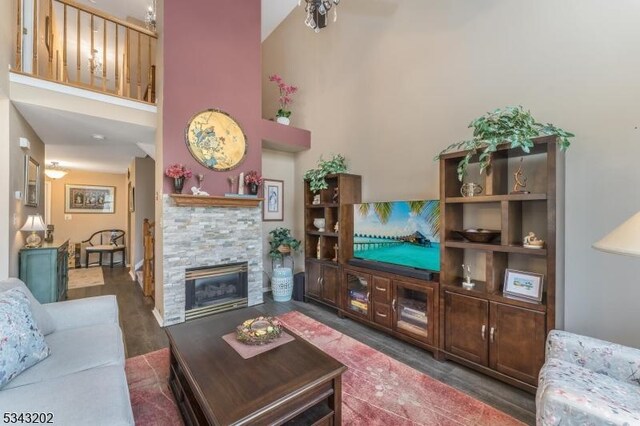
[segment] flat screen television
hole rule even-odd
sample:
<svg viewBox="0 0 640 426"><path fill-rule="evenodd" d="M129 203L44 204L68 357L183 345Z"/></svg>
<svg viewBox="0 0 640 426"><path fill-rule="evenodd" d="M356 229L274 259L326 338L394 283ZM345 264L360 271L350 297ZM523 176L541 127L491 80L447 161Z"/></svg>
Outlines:
<svg viewBox="0 0 640 426"><path fill-rule="evenodd" d="M440 217L440 205L439 200L420 200L416 201L402 201L367 203L354 205L354 264L361 264L358 259L388 265L395 265L409 269L414 269L435 272L440 272L440 244L439 239Z"/></svg>

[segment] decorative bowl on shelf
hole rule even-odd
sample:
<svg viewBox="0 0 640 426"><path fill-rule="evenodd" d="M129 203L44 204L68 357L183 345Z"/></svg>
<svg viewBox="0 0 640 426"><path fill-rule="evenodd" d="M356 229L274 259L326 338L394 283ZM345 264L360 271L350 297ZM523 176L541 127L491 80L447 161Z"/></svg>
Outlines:
<svg viewBox="0 0 640 426"><path fill-rule="evenodd" d="M313 220L313 225L317 228L319 232L324 232L325 230L326 222L324 218L317 218Z"/></svg>
<svg viewBox="0 0 640 426"><path fill-rule="evenodd" d="M477 243L488 243L492 242L495 238L500 236L501 232L497 230L491 230L479 228L471 228L473 229L459 230L453 230L453 232L459 235L466 240L470 242Z"/></svg>

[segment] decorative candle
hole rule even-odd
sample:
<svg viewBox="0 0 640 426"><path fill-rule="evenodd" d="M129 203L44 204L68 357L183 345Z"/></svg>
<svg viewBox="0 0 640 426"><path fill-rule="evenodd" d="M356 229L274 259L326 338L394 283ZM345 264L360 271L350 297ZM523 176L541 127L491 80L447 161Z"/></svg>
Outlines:
<svg viewBox="0 0 640 426"><path fill-rule="evenodd" d="M244 172L241 172L239 176L238 190L238 194L241 195L245 194L244 193Z"/></svg>

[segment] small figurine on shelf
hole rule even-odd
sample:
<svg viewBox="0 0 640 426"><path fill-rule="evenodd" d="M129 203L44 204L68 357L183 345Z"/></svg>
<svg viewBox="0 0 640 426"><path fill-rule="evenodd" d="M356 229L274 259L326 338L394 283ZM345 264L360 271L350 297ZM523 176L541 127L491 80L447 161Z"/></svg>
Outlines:
<svg viewBox="0 0 640 426"><path fill-rule="evenodd" d="M541 249L543 248L545 243L544 240L539 239L534 232L529 232L527 236L524 237L523 242L523 247L527 248L536 249Z"/></svg>
<svg viewBox="0 0 640 426"><path fill-rule="evenodd" d="M335 262L339 261L338 260L338 256L339 248L338 244L334 244L333 248L335 252L335 255L333 259L331 259Z"/></svg>
<svg viewBox="0 0 640 426"><path fill-rule="evenodd" d="M334 226L334 232L337 233L339 232L339 222L336 222Z"/></svg>
<svg viewBox="0 0 640 426"><path fill-rule="evenodd" d="M312 205L319 205L320 203L320 194L315 194L313 198Z"/></svg>
<svg viewBox="0 0 640 426"><path fill-rule="evenodd" d="M523 157L520 158L520 164L518 168L514 174L514 185L513 189L512 194L529 194L529 191L524 190L521 188L526 188L527 182L527 177L523 176L524 174L522 170Z"/></svg>
<svg viewBox="0 0 640 426"><path fill-rule="evenodd" d="M332 203L338 203L339 199L339 188L335 186L332 198Z"/></svg>
<svg viewBox="0 0 640 426"><path fill-rule="evenodd" d="M237 190L238 195L244 195L244 172L241 172L238 178L238 192Z"/></svg>
<svg viewBox="0 0 640 426"><path fill-rule="evenodd" d="M475 285L475 283L471 282L471 273L470 266L468 265L464 265L463 263L462 267L463 271L464 274L466 271L465 279L466 280L462 282L462 287L465 289L473 289Z"/></svg>
<svg viewBox="0 0 640 426"><path fill-rule="evenodd" d="M316 249L316 257L317 259L321 259L321 242L319 238Z"/></svg>

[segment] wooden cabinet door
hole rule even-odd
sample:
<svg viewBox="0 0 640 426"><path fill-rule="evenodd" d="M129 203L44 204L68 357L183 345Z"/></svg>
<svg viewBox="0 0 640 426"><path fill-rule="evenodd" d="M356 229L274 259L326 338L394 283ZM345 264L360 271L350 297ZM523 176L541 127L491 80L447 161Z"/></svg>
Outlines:
<svg viewBox="0 0 640 426"><path fill-rule="evenodd" d="M305 295L317 298L321 298L321 285L320 280L322 276L322 264L318 262L314 261L307 260L305 266L306 270L305 283Z"/></svg>
<svg viewBox="0 0 640 426"><path fill-rule="evenodd" d="M322 275L320 279L322 294L322 299L326 302L336 306L338 305L339 274L339 270L338 267L327 265L323 265L322 270Z"/></svg>
<svg viewBox="0 0 640 426"><path fill-rule="evenodd" d="M346 269L343 269L342 290L342 310L350 314L355 315L367 320L371 320L372 316L371 291L371 275L358 272Z"/></svg>
<svg viewBox="0 0 640 426"><path fill-rule="evenodd" d="M539 371L544 362L545 333L545 313L492 302L489 334L490 344L490 367L500 372L530 384L536 385Z"/></svg>
<svg viewBox="0 0 640 426"><path fill-rule="evenodd" d="M434 287L413 284L393 279L394 298L392 302L392 308L394 312L393 319L393 328L397 332L429 344L435 344L435 318L436 314L434 309L435 295Z"/></svg>
<svg viewBox="0 0 640 426"><path fill-rule="evenodd" d="M489 331L489 305L488 301L455 293L445 292L445 350L450 353L464 358L481 365L488 366L488 342L487 338Z"/></svg>

